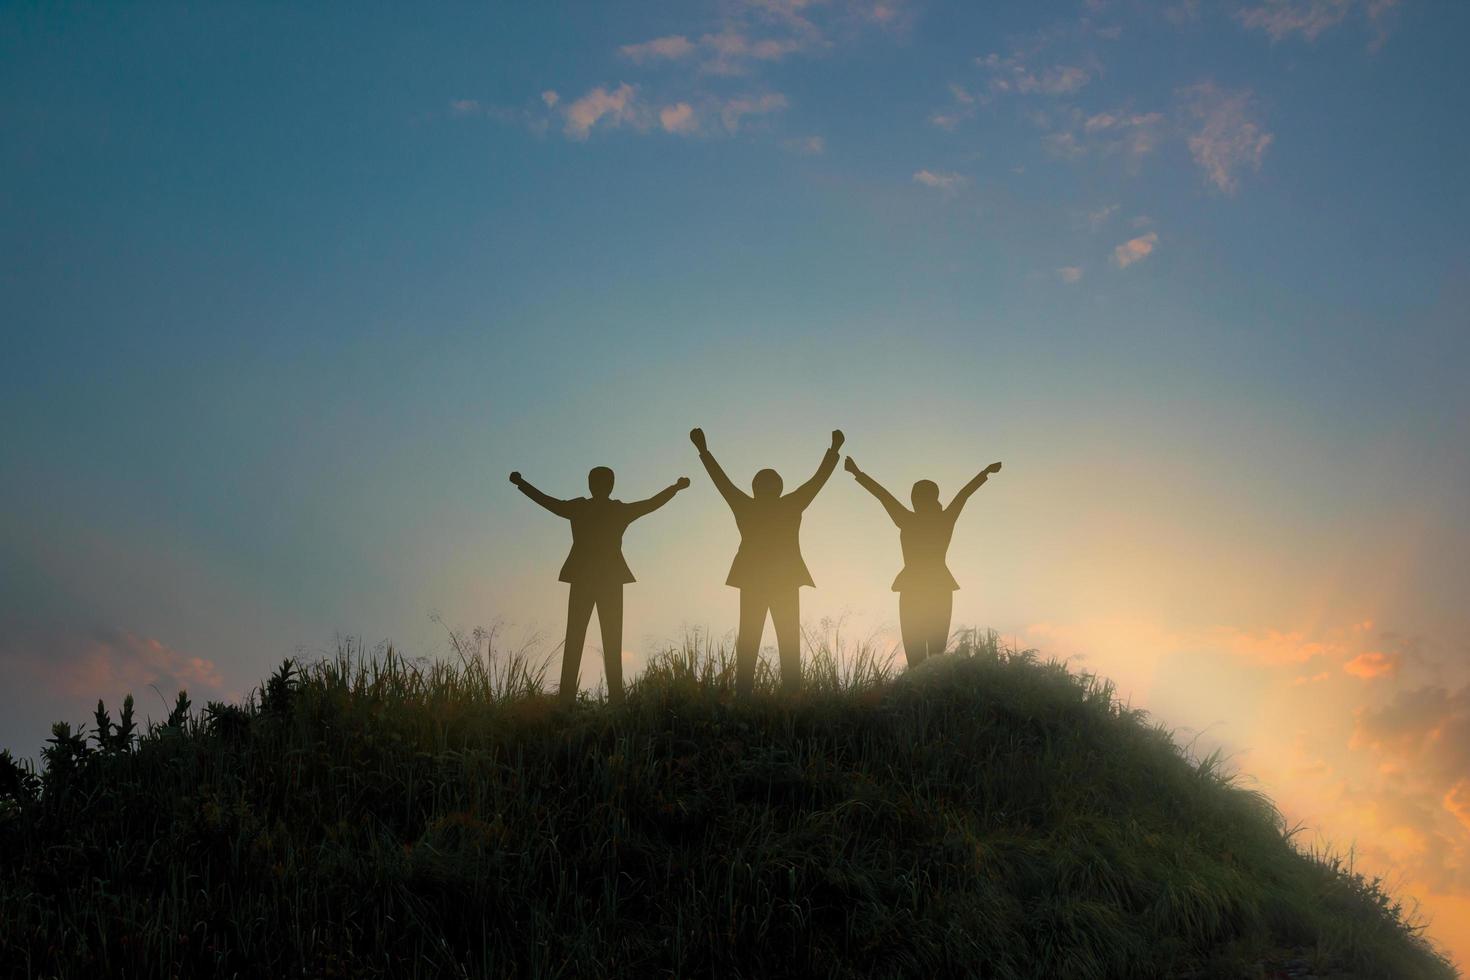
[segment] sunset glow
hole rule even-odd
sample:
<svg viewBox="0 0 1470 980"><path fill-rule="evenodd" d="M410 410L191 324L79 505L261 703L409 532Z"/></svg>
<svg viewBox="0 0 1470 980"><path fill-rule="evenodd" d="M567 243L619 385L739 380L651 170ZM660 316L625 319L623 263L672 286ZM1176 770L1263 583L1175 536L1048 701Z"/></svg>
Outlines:
<svg viewBox="0 0 1470 980"><path fill-rule="evenodd" d="M813 472L837 427L850 454L896 494L931 478L946 499L993 459L1005 465L970 501L949 548L957 627L983 628L1104 677L1202 755L1217 748L1316 845L1347 853L1420 903L1436 943L1470 966L1470 268L1470 79L1464 57L1470 6L1426 0L1099 0L995 5L899 0L713 0L689 4L227 9L9 6L0 11L0 463L1 746L34 756L50 726L130 692L156 717L182 686L198 701L244 696L286 656L324 654L345 633L428 657L447 655L445 628L495 627L497 645L559 656L568 530L506 482L513 469L556 497L583 497L592 465L616 471L614 497L635 501L687 475L694 485L626 533L624 676L689 633L732 639L737 595L723 584L739 537L686 434L701 425L736 485L773 466L791 489ZM801 542L816 588L801 593L804 628L897 651L898 536L880 508L840 468L804 515ZM584 688L602 679L594 626L581 674Z"/></svg>

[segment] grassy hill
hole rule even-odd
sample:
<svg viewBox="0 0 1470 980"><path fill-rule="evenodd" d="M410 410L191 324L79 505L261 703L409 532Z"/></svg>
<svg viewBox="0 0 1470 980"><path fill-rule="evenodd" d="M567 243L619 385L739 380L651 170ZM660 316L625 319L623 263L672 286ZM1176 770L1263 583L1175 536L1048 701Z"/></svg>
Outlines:
<svg viewBox="0 0 1470 980"><path fill-rule="evenodd" d="M433 664L343 651L331 662L284 666L245 706L178 704L168 721L136 736L102 712L86 736L57 725L39 776L0 757L0 976L325 976L1164 977L1328 975L1405 978L1455 976L1381 887L1330 859L1301 853L1269 800L1233 785L1215 757L1194 761L1140 712L1124 709L1103 681L999 647L991 636L896 680L866 656L843 666L825 650L808 659L808 692L795 701L776 696L766 671L755 699L736 702L725 651L687 647L659 657L616 710L593 700L563 712L539 690L540 673L518 658Z"/></svg>

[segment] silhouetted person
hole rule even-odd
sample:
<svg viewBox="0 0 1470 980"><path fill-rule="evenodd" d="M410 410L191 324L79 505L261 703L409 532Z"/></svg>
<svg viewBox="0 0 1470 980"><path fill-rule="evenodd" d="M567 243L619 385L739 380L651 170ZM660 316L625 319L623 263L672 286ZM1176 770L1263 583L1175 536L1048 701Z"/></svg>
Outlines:
<svg viewBox="0 0 1470 980"><path fill-rule="evenodd" d="M744 695L752 690L760 642L768 612L775 630L784 690L796 692L801 685L799 588L815 586L800 553L799 531L802 514L834 471L844 437L841 431L833 431L831 445L814 476L796 490L783 496L783 481L776 471L764 468L754 475L751 496L738 489L709 452L703 431L697 427L689 434L711 479L732 510L741 535L741 542L725 584L740 589L740 612L736 646L736 687Z"/></svg>
<svg viewBox="0 0 1470 980"><path fill-rule="evenodd" d="M900 628L908 664L914 668L929 655L943 653L948 643L954 591L960 588L947 567L945 559L956 521L968 498L1002 467L998 461L979 473L956 494L947 507L940 507L938 485L926 479L914 483L911 491L912 511L904 507L893 495L864 472L848 456L844 466L868 492L878 499L899 529L901 547L905 565L892 584L892 590L899 593Z"/></svg>
<svg viewBox="0 0 1470 980"><path fill-rule="evenodd" d="M592 497L563 500L547 495L524 480L519 472L511 472L510 479L525 495L549 511L571 522L572 546L558 579L570 584L564 653L559 694L564 704L576 702L579 668L589 620L595 606L600 625L609 698L615 704L623 699L621 658L623 585L635 580L621 552L622 535L632 522L666 504L680 490L691 484L685 476L653 497L629 503L610 498L615 476L610 468L599 466L590 471L587 478Z"/></svg>

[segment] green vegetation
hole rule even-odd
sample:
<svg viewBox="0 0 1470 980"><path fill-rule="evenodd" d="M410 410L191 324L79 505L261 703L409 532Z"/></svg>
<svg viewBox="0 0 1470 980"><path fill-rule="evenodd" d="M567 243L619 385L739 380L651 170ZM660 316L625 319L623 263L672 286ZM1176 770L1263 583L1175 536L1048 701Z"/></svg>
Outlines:
<svg viewBox="0 0 1470 980"><path fill-rule="evenodd" d="M1101 681L999 646L991 635L895 680L867 649L841 660L827 647L808 655L807 692L797 701L777 697L768 669L750 702L732 699L733 663L724 649L690 643L657 659L616 709L590 699L565 712L541 691L541 670L522 657L481 654L480 637L460 639L461 663L427 663L345 649L329 662L284 665L245 705L192 709L183 693L167 720L135 736L130 703L116 724L100 704L91 736L57 725L40 776L0 756L0 976L558 976L1104 977L1255 976L1283 956L1303 959L1320 974L1402 978L1455 976L1377 881L1298 850L1269 800L1233 785L1216 757L1194 760Z"/></svg>

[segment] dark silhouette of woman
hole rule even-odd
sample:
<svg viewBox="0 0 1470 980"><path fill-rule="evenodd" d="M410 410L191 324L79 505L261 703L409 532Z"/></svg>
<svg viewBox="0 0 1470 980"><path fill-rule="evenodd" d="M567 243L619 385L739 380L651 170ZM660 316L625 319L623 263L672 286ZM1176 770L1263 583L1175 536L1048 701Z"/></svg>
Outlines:
<svg viewBox="0 0 1470 980"><path fill-rule="evenodd" d="M753 495L748 495L735 486L708 450L703 430L695 428L689 434L711 479L732 510L742 540L725 583L740 590L740 612L736 648L736 691L743 695L751 692L761 638L768 613L775 629L784 690L795 693L801 686L799 590L802 586L815 587L799 548L800 517L835 470L844 436L841 431L833 431L831 445L814 476L791 493L782 495L783 481L774 469L761 469L752 480Z"/></svg>
<svg viewBox="0 0 1470 980"><path fill-rule="evenodd" d="M892 590L899 593L900 630L909 667L915 667L928 656L943 653L948 643L954 591L960 588L947 567L945 559L957 518L969 498L992 474L1001 471L1001 462L995 462L979 473L956 494L947 507L940 507L938 485L926 479L914 483L911 491L912 511L904 507L893 495L864 472L848 456L844 466L868 492L877 498L899 529L904 567L892 584Z"/></svg>
<svg viewBox="0 0 1470 980"><path fill-rule="evenodd" d="M621 654L622 642L623 585L635 580L621 552L622 535L633 521L663 506L679 491L691 485L685 476L653 497L630 503L610 498L615 476L610 468L599 466L590 471L587 478L592 497L566 500L551 497L524 480L519 472L511 472L510 481L535 503L570 522L573 545L560 571L559 580L570 584L566 632L559 694L564 705L576 702L579 668L588 625L595 607L599 619L609 700L618 704L623 698Z"/></svg>

